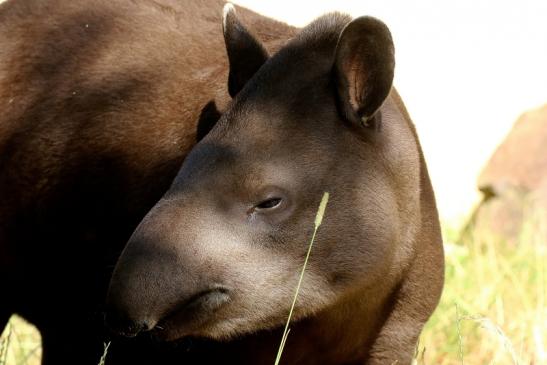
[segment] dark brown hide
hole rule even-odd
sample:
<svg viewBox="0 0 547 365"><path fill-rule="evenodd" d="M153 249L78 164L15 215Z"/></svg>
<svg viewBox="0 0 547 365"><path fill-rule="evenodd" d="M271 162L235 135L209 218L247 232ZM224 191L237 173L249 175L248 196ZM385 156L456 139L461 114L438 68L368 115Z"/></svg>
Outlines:
<svg viewBox="0 0 547 365"><path fill-rule="evenodd" d="M44 340L44 364L97 364L104 341L102 307L110 275L119 254L137 224L167 189L196 138L196 124L205 105L212 100L222 109L229 100L226 84L228 63L222 33L222 1L201 1L17 0L0 3L0 196L0 274L3 294L0 303L0 329L11 313L18 313L39 327ZM275 52L293 33L293 28L242 9L240 15L265 43L270 52ZM208 107L202 118L205 127L216 114ZM123 345L113 343L111 357Z"/></svg>

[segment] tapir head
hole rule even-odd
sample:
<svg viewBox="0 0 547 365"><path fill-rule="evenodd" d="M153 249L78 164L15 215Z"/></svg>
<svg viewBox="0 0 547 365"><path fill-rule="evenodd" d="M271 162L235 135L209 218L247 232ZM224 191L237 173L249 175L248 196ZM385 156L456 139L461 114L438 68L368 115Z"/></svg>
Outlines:
<svg viewBox="0 0 547 365"><path fill-rule="evenodd" d="M405 208L399 201L411 201L409 181L418 181L417 155L412 136L402 125L395 107L383 105L391 92L394 66L394 51L390 33L383 23L373 18L363 17L352 20L340 14L327 15L315 21L271 58L251 33L238 21L233 7L227 6L224 13L223 26L230 66L228 87L233 100L218 121L187 157L170 189L146 216L135 231L117 263L108 294L109 318L112 326L126 335L155 328L160 335L167 339L195 336L223 339L283 325L287 317L313 230L315 215L323 193L328 190L331 197L323 223L317 235L293 315L294 320L306 318L331 307L357 288L368 288L370 295L381 289L383 277L392 269Z"/></svg>

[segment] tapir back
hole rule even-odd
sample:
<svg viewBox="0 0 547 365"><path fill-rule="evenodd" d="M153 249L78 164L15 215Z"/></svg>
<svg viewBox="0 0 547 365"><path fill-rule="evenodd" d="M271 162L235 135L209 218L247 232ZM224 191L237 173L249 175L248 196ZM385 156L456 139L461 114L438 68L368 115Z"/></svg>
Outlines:
<svg viewBox="0 0 547 365"><path fill-rule="evenodd" d="M0 190L3 198L0 209L3 223L3 245L7 244L15 260L12 264L17 269L30 261L36 266L54 254L65 256L70 249L72 258L67 264L84 265L91 245L95 252L100 250L96 245L129 234L134 224L168 184L186 152L195 141L195 126L202 106L211 98L222 97L225 64L220 37L211 37L216 27L204 20L198 25L202 32L190 32L176 14L155 5L121 2L95 1L93 6L79 2L57 1L14 1L3 4L0 15L0 42L2 50L0 66L0 103L3 107L0 123ZM206 51L199 48L209 37L211 48ZM36 237L49 242L46 248ZM30 257L19 250L35 252Z"/></svg>
<svg viewBox="0 0 547 365"><path fill-rule="evenodd" d="M79 1L57 0L48 1L14 0L0 5L0 181L0 276L7 278L9 295L0 302L0 329L11 314L18 312L39 326L47 348L50 328L63 328L65 320L92 327L90 320L97 319L113 264L131 233L143 216L167 189L186 154L196 141L196 126L200 117L214 118L216 113L202 114L203 107L212 100L221 110L229 101L226 84L228 64L222 34L221 11L223 2L215 0L201 1ZM267 44L273 52L291 36L293 28L242 9L243 15L263 33ZM84 363L79 346L67 343L64 350L75 352ZM91 342L80 337L78 343Z"/></svg>

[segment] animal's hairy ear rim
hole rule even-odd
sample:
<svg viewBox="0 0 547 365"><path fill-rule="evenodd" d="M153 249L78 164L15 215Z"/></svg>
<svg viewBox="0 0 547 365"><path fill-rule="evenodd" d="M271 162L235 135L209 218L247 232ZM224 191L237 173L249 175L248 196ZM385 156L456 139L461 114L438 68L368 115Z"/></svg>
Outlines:
<svg viewBox="0 0 547 365"><path fill-rule="evenodd" d="M341 33L336 48L333 74L341 111L346 119L353 123L369 126L370 122L389 94L392 87L395 63L393 42L390 31L384 23L375 18L366 16L357 18L347 24Z"/></svg>
<svg viewBox="0 0 547 365"><path fill-rule="evenodd" d="M231 3L227 3L223 9L223 31L227 54L229 61L229 67L228 90L231 97L236 95L266 61L269 57L267 51L251 32L241 23L237 16L235 8Z"/></svg>

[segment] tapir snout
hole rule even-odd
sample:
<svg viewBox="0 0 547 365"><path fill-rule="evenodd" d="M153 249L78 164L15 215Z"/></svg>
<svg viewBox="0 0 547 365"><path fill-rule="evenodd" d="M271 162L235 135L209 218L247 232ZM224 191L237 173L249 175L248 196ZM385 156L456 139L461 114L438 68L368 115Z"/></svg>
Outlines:
<svg viewBox="0 0 547 365"><path fill-rule="evenodd" d="M222 282L221 266L214 263L214 255L199 255L207 250L207 243L197 238L198 233L191 228L199 226L191 222L192 218L185 216L186 225L182 226L179 220L178 227L172 228L177 218L177 211L191 211L191 208L185 209L176 204L165 203L156 207L146 218L132 236L124 252L123 256L117 264L107 299L108 310L106 316L107 325L115 332L131 337L142 331L157 329L157 334L162 337L165 327L173 323L190 331L210 314L230 301L230 287ZM178 247L173 247L169 242L179 242Z"/></svg>

